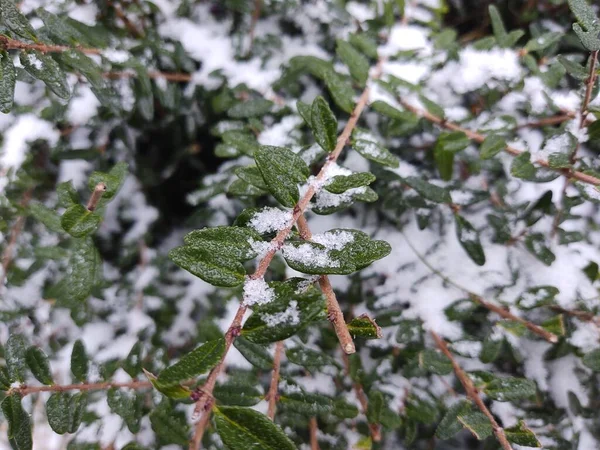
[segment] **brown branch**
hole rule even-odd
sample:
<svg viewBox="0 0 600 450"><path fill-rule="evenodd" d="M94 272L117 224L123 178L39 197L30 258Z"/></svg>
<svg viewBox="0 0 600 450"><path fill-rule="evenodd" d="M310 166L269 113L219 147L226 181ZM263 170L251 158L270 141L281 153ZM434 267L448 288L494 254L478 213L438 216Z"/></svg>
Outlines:
<svg viewBox="0 0 600 450"><path fill-rule="evenodd" d="M2 255L2 272L0 275L0 288L3 286L8 274L8 269L12 262L14 252L18 238L22 231L24 226L26 217L25 214L17 217L10 231L10 237ZM28 205L31 199L33 188L29 188L24 194L19 205L24 208Z"/></svg>
<svg viewBox="0 0 600 450"><path fill-rule="evenodd" d="M254 10L252 15L249 33L249 46L247 54L250 55L252 52L253 45L255 36L256 26L260 17L262 6L262 0L254 0Z"/></svg>
<svg viewBox="0 0 600 450"><path fill-rule="evenodd" d="M127 29L134 37L139 39L144 37L144 33L138 29L136 25L127 17L120 5L116 4L112 1L108 0L107 4L113 8L117 17L121 20Z"/></svg>
<svg viewBox="0 0 600 450"><path fill-rule="evenodd" d="M548 126L557 125L563 123L572 119L574 115L570 114L561 114L557 115L540 119L540 120L530 122L526 122L517 126L516 129L529 128L538 128Z"/></svg>
<svg viewBox="0 0 600 450"><path fill-rule="evenodd" d="M465 390L467 395L488 419L491 423L494 434L504 450L512 450L511 445L507 439L503 429L497 422L481 398L477 389L469 377L460 366L451 353L445 341L440 338L434 331L430 330L430 332L437 346L451 362L455 373Z"/></svg>
<svg viewBox="0 0 600 450"><path fill-rule="evenodd" d="M434 115L427 111L416 107L399 98L398 100L403 107L417 115L441 127L449 130L462 132L470 139L478 143L482 143L487 136L462 127L454 123ZM600 178L585 174L585 173L573 170L567 171L560 169L558 170L566 176L571 177L579 181L596 186L600 186ZM507 145L503 150L516 157L524 152L514 147ZM545 168L551 169L547 160L538 159L534 162Z"/></svg>
<svg viewBox="0 0 600 450"><path fill-rule="evenodd" d="M596 70L598 51L591 51L591 58L589 75L586 81L586 91L580 110L580 118L578 130L581 130L586 127L586 120L588 113L588 109L597 74L596 75ZM567 189L569 185L569 178L567 177L564 181L559 204L559 207L554 218L551 231L551 236L554 237L558 230L563 212L564 208L562 207L566 194ZM571 165L575 164L580 145L579 139L577 139L576 145L569 155L569 160Z"/></svg>
<svg viewBox="0 0 600 450"><path fill-rule="evenodd" d="M190 82L192 79L192 74L176 72L149 71L148 76L153 79L163 78L168 81L179 82ZM137 73L130 71L112 71L108 72L104 72L103 76L109 79L132 78L137 76Z"/></svg>
<svg viewBox="0 0 600 450"><path fill-rule="evenodd" d="M318 443L317 435L318 427L316 417L311 417L309 420L310 445L311 450L320 450L319 444Z"/></svg>
<svg viewBox="0 0 600 450"><path fill-rule="evenodd" d="M358 382L353 381L352 385L358 400L361 405L362 412L366 417L368 410L368 399L361 384ZM381 432L380 425L375 423L369 423L368 425L371 436L372 442L381 442ZM350 369L349 360L347 354L342 354L345 372L347 376L350 376Z"/></svg>
<svg viewBox="0 0 600 450"><path fill-rule="evenodd" d="M270 243L269 250L259 262L255 271L248 279L254 280L263 278L276 252L280 249L296 223L307 207L310 201L325 178L328 168L336 162L357 123L360 116L368 101L370 90L368 85L361 95L346 125L338 138L336 146L332 153L328 156L327 160L316 177L315 181L309 185L305 193L293 209L292 219L288 225L277 233ZM218 376L223 368L223 362L235 338L240 334L241 324L247 308L242 301L225 336L225 350L220 361L209 373L207 380L202 389L202 394L196 403L194 417L201 415L200 419L196 426L193 438L190 443L190 450L196 450L200 448L203 435L209 420L212 403L212 393ZM375 69L372 79L378 79L381 73L381 60Z"/></svg>
<svg viewBox="0 0 600 450"><path fill-rule="evenodd" d="M99 202L107 188L106 187L105 183L101 182L96 185L87 205L87 211L93 212L96 208Z"/></svg>
<svg viewBox="0 0 600 450"><path fill-rule="evenodd" d="M319 284L327 302L327 315L328 319L332 324L336 334L344 352L348 354L354 353L356 350L341 309L335 293L327 275L321 275L319 278ZM301 237L305 240L309 240L313 237L308 225L305 216L301 214L297 221L297 226Z"/></svg>
<svg viewBox="0 0 600 450"><path fill-rule="evenodd" d="M469 293L471 300L506 319L519 323L523 325L532 332L540 336L549 342L554 343L558 343L558 336L533 323L513 314L509 311L499 306L486 301L479 296L472 293Z"/></svg>
<svg viewBox="0 0 600 450"><path fill-rule="evenodd" d="M600 316L596 316L594 313L587 311L575 310L571 310L563 308L557 305L549 305L548 307L552 310L556 312L563 313L570 316L574 317L582 321L594 323L595 325L600 327Z"/></svg>
<svg viewBox="0 0 600 450"><path fill-rule="evenodd" d="M278 386L280 369L281 357L283 352L284 346L284 341L277 341L275 348L273 368L269 391L267 395L268 399L268 409L267 416L272 420L274 420L276 409L276 405L279 397L278 392Z"/></svg>
<svg viewBox="0 0 600 450"><path fill-rule="evenodd" d="M71 50L77 50L87 54L101 54L102 50L95 48L89 48L76 46L76 47L38 43L28 43L12 39L5 36L0 36L0 47L6 50L35 50L44 53L59 53Z"/></svg>
<svg viewBox="0 0 600 450"><path fill-rule="evenodd" d="M13 388L9 391L20 394L22 396L43 392L51 392L82 391L107 390L113 388L123 388L140 389L151 388L152 384L148 381L133 381L124 383L112 382L88 383L81 384L38 386L31 386L23 385L19 387Z"/></svg>

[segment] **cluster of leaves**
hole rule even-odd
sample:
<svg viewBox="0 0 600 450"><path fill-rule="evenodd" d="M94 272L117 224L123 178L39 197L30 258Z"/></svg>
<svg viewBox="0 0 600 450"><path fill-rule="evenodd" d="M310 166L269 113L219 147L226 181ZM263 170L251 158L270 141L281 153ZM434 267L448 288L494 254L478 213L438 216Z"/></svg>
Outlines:
<svg viewBox="0 0 600 450"><path fill-rule="evenodd" d="M307 444L324 449L435 448L496 448L498 431L489 416L493 413L510 445L555 449L590 448L600 442L600 423L593 413L600 369L597 241L600 174L596 60L600 49L598 12L584 0L550 2L573 15L549 16L542 4L527 30L508 30L497 7L489 7L490 33L473 42L444 25L448 7L443 1L317 2L319 9L296 1L178 3L176 7L144 2L99 2L93 26L78 2L33 10L9 0L0 0L0 110L7 116L0 157L0 228L3 238L1 332L3 337L0 394L8 446L20 450L31 450L38 428L67 436L68 450L185 448L199 436L190 412L211 415L201 443L208 448L294 449ZM347 356L338 343L340 326L348 330L358 351ZM436 347L429 330L448 338L452 358ZM509 68L476 66L473 55ZM263 414L267 401L278 408L274 419ZM21 136L31 123L52 131L27 130L34 138ZM214 32L218 36L208 49L200 40ZM296 225L306 217L318 235ZM348 322L340 324L334 313L337 303ZM476 394L460 378L463 368ZM90 107L89 121L76 121Z"/></svg>

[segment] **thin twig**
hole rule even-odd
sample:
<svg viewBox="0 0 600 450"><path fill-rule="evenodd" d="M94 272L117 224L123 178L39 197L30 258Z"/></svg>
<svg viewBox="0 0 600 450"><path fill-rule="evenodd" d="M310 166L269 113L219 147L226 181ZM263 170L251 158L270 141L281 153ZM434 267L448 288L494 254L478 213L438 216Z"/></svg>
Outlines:
<svg viewBox="0 0 600 450"><path fill-rule="evenodd" d="M87 209L91 212L95 210L100 200L107 189L105 183L99 182L95 187L91 197L90 198L87 205Z"/></svg>
<svg viewBox="0 0 600 450"><path fill-rule="evenodd" d="M366 417L368 410L368 399L360 382L353 381L352 384L354 390L357 398L359 401L363 413ZM374 442L381 442L381 432L380 425L375 423L369 423L368 425L371 436L371 440ZM346 354L342 354L342 355L346 376L350 376L350 368L348 356Z"/></svg>
<svg viewBox="0 0 600 450"><path fill-rule="evenodd" d="M0 275L0 288L3 286L8 273L8 269L12 262L16 245L18 238L22 231L24 226L26 217L25 214L17 217L10 231L10 235L7 246L6 246L2 255L2 272ZM20 203L21 207L25 208L30 202L33 190L31 187L24 193Z"/></svg>
<svg viewBox="0 0 600 450"><path fill-rule="evenodd" d="M148 381L133 381L124 383L112 382L88 383L79 384L61 385L28 386L24 385L12 389L8 392L14 392L19 394L22 396L43 392L54 392L77 391L83 391L106 390L113 388L123 388L140 389L151 388L152 384Z"/></svg>
<svg viewBox="0 0 600 450"><path fill-rule="evenodd" d="M494 434L504 450L512 450L511 445L507 439L503 429L497 422L479 395L478 391L469 377L463 370L453 356L444 340L441 339L434 331L430 330L430 332L437 346L451 362L455 373L457 377L465 389L467 396L473 400L476 405L491 423Z"/></svg>
<svg viewBox="0 0 600 450"><path fill-rule="evenodd" d="M285 240L289 235L295 224L306 209L310 201L325 178L328 168L336 162L357 123L360 116L368 101L370 90L367 86L359 98L347 123L339 137L335 148L328 158L313 182L308 187L305 193L293 209L292 219L286 227L278 232L275 238L271 240L268 251L259 262L255 271L248 279L254 280L263 278L269 266L277 251L282 247ZM240 333L242 321L247 308L242 301L225 336L225 350L218 364L210 371L202 390L203 395L197 400L194 417L201 415L200 419L196 426L194 434L190 444L190 450L196 450L200 448L202 438L209 420L212 403L212 393L218 376L223 368L223 362L234 340ZM376 79L381 76L381 60L375 69L371 79Z"/></svg>
<svg viewBox="0 0 600 450"><path fill-rule="evenodd" d="M255 36L256 26L260 17L262 6L262 0L254 0L254 8L251 20L250 28L249 33L249 46L247 54L250 55L252 52L253 45Z"/></svg>
<svg viewBox="0 0 600 450"><path fill-rule="evenodd" d="M526 320L513 314L509 311L499 306L486 301L479 295L471 291L465 287L455 282L446 276L430 264L424 256L419 253L407 237L402 233L407 244L423 264L428 267L430 271L447 283L466 293L472 301L499 315L504 318L522 324L532 332L538 335L549 342L554 343L558 343L558 336L529 321Z"/></svg>
<svg viewBox="0 0 600 450"><path fill-rule="evenodd" d="M481 144L487 136L462 127L454 123L434 115L427 111L413 106L404 100L399 98L398 100L403 107L417 115L441 127L449 130L462 132L471 140ZM567 177L571 177L579 181L596 186L600 186L600 179L579 171L558 169L562 173ZM524 152L514 147L507 145L503 150L514 156L518 156ZM547 160L539 159L534 162L547 169L555 170L550 167Z"/></svg>
<svg viewBox="0 0 600 450"><path fill-rule="evenodd" d="M277 341L275 348L274 359L272 375L271 379L270 386L267 396L268 396L268 409L267 416L272 420L274 420L278 398L278 386L280 369L281 357L283 352L284 346L284 341Z"/></svg>
<svg viewBox="0 0 600 450"><path fill-rule="evenodd" d="M600 316L596 316L594 313L587 311L575 310L571 310L563 308L557 305L550 305L549 308L554 311L568 315L576 318L582 321L594 323L596 325L600 327Z"/></svg>
<svg viewBox="0 0 600 450"><path fill-rule="evenodd" d="M309 424L310 442L311 450L320 450L317 437L318 426L317 422L316 417L311 417L309 420Z"/></svg>
<svg viewBox="0 0 600 450"><path fill-rule="evenodd" d="M335 293L327 275L321 275L319 278L319 284L327 302L327 315L328 319L332 324L343 350L346 354L350 354L356 351L354 343L347 326L341 309ZM305 240L309 240L313 237L308 225L305 216L301 215L297 221L297 226L301 237Z"/></svg>
<svg viewBox="0 0 600 450"><path fill-rule="evenodd" d="M44 53L60 53L71 50L77 50L87 54L102 54L102 49L74 46L76 47L38 43L29 43L12 39L5 36L0 36L0 47L6 50L35 50Z"/></svg>
<svg viewBox="0 0 600 450"><path fill-rule="evenodd" d="M190 82L192 79L192 74L185 73L179 72L169 72L153 71L149 71L148 76L153 79L164 79L168 81L177 82ZM132 71L112 71L108 72L104 72L103 76L109 79L132 78L137 76L137 73Z"/></svg>
<svg viewBox="0 0 600 450"><path fill-rule="evenodd" d="M144 37L144 33L138 29L136 25L127 17L120 5L116 4L110 0L106 3L114 9L116 15L123 23L128 30L134 37L139 39Z"/></svg>
<svg viewBox="0 0 600 450"><path fill-rule="evenodd" d="M591 99L593 89L597 76L596 71L598 52L597 50L591 52L591 60L588 78L586 81L586 88L585 95L580 108L580 117L578 129L581 130L586 127L586 121L588 113L589 104ZM551 232L553 238L556 234L562 218L564 207L562 206L566 197L566 193L570 182L569 177L565 178L559 202L559 206L553 221ZM569 160L571 165L575 164L580 145L579 138L577 138L577 142L569 156Z"/></svg>

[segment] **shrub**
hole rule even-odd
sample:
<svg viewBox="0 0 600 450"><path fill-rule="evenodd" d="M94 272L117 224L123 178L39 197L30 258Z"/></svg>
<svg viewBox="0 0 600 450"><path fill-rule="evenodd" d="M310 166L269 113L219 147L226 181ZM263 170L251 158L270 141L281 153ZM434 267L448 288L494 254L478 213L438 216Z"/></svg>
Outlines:
<svg viewBox="0 0 600 450"><path fill-rule="evenodd" d="M134 449L175 448L285 449L502 448L592 449L600 445L600 422L595 414L600 366L598 278L598 205L600 198L598 67L600 32L598 10L582 0L531 2L520 13L493 4L475 27L457 25L471 4L438 0L347 2L278 0L190 2L111 1L63 3L0 0L0 127L3 131L0 150L1 340L0 392L5 448Z"/></svg>

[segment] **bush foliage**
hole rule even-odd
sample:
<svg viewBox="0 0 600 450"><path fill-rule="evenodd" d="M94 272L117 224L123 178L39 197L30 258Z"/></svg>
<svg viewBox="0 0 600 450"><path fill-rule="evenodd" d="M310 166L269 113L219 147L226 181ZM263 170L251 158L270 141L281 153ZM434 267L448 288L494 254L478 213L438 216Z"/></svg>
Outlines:
<svg viewBox="0 0 600 450"><path fill-rule="evenodd" d="M296 449L600 449L600 420L597 415L600 363L599 269L600 103L598 96L599 9L583 0L531 1L516 15L514 1L489 6L477 24L469 26L471 2L432 0L311 1L285 0L169 1L125 0L51 2L0 0L0 243L3 251L0 273L2 449Z"/></svg>

